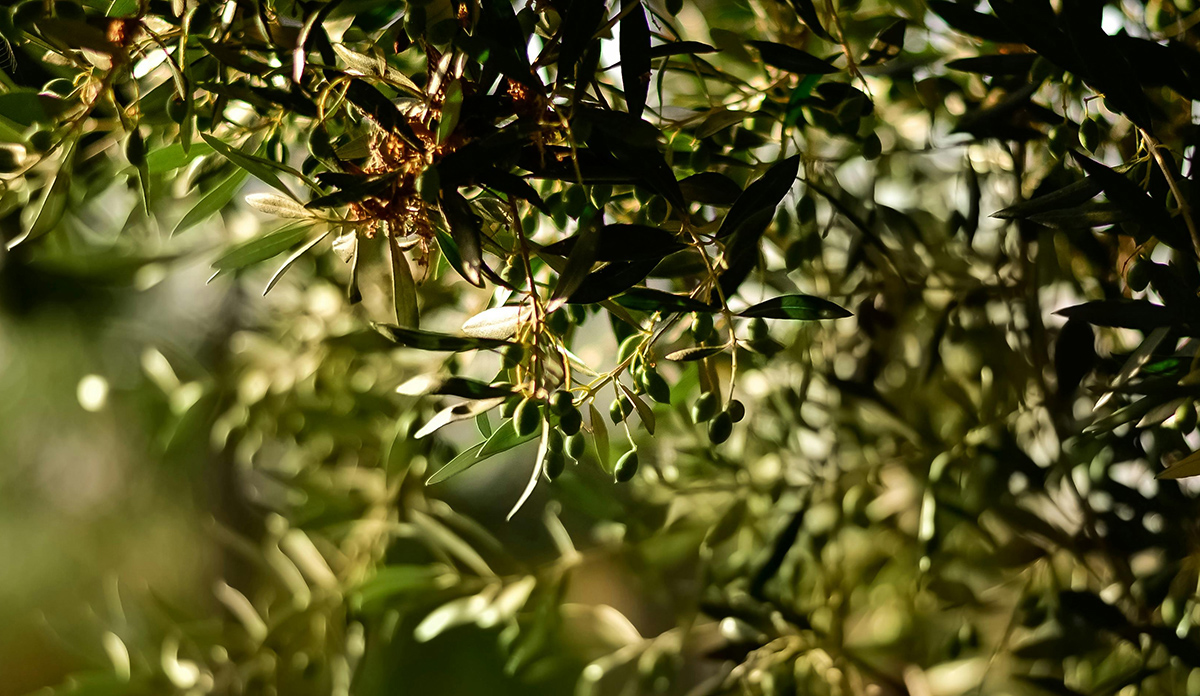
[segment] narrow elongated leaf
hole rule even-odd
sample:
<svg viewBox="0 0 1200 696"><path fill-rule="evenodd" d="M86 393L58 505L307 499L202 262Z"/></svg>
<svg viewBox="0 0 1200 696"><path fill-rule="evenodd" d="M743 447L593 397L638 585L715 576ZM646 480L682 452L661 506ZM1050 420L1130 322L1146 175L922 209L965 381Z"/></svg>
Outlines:
<svg viewBox="0 0 1200 696"><path fill-rule="evenodd" d="M830 301L821 298L805 295L788 295L770 299L739 312L739 316L779 319L804 320L837 319L852 316L851 312Z"/></svg>
<svg viewBox="0 0 1200 696"><path fill-rule="evenodd" d="M1089 177L1076 182L1048 194L1027 200L993 213L991 217L1003 219L1016 219L1027 218L1036 214L1077 206L1090 200L1099 194L1103 189L1098 180Z"/></svg>
<svg viewBox="0 0 1200 696"><path fill-rule="evenodd" d="M762 177L746 188L726 215L716 234L717 238L725 238L739 231L744 227L751 227L750 222L767 226L777 206L789 192L798 175L800 159L798 155L786 159L773 165ZM761 218L768 210L769 214L764 223Z"/></svg>
<svg viewBox="0 0 1200 696"><path fill-rule="evenodd" d="M1106 197L1115 204L1142 224L1162 228L1170 227L1172 223L1163 205L1154 201L1149 195L1130 179L1087 157L1072 151L1073 157L1089 176L1101 186Z"/></svg>
<svg viewBox="0 0 1200 696"><path fill-rule="evenodd" d="M394 317L398 326L410 328L419 328L419 312L415 280L404 252L399 246L399 239L394 235L388 235L388 249L391 268Z"/></svg>
<svg viewBox="0 0 1200 696"><path fill-rule="evenodd" d="M509 419L485 442L479 454L482 459L508 450L534 439L538 436L536 432L528 435L519 435L516 430L514 419Z"/></svg>
<svg viewBox="0 0 1200 696"><path fill-rule="evenodd" d="M898 19L881 31L874 39L868 48L868 53L860 62L860 66L872 66L884 63L898 56L903 49L907 25L907 21L903 19Z"/></svg>
<svg viewBox="0 0 1200 696"><path fill-rule="evenodd" d="M1200 451L1191 453L1170 465L1164 470L1157 474L1157 478L1164 479L1177 479L1190 477L1200 475Z"/></svg>
<svg viewBox="0 0 1200 696"><path fill-rule="evenodd" d="M677 313L682 312L695 312L710 313L716 311L720 308L716 305L698 300L689 296L670 293L652 288L634 287L613 299L620 305L630 309L649 312Z"/></svg>
<svg viewBox="0 0 1200 696"><path fill-rule="evenodd" d="M1168 326L1178 321L1179 317L1167 307L1144 300L1098 300L1060 310L1056 314L1072 319L1077 319L1098 326L1126 328L1144 331L1150 331L1157 328Z"/></svg>
<svg viewBox="0 0 1200 696"><path fill-rule="evenodd" d="M482 275L483 263L480 223L470 205L455 189L443 190L442 198L443 202L442 206L462 267L456 267L467 281L478 287L483 287Z"/></svg>
<svg viewBox="0 0 1200 696"><path fill-rule="evenodd" d="M594 209L590 211L580 218L581 229L572 248L565 267L560 274L547 309L549 312L564 303L582 286L596 261L601 235L600 219Z"/></svg>
<svg viewBox="0 0 1200 696"><path fill-rule="evenodd" d="M724 207L732 205L742 193L742 189L731 179L727 176L718 172L701 172L688 177L678 182L686 200L719 207Z"/></svg>
<svg viewBox="0 0 1200 696"><path fill-rule="evenodd" d="M276 172L281 166L263 158L238 150L219 140L205 133L201 133L202 139L215 151L242 169L246 170L265 183L295 200L295 196L279 178Z"/></svg>
<svg viewBox="0 0 1200 696"><path fill-rule="evenodd" d="M650 435L654 434L656 427L656 420L652 409L643 399L633 392L623 384L616 382L621 391L633 404L640 418Z"/></svg>
<svg viewBox="0 0 1200 696"><path fill-rule="evenodd" d="M56 173L51 181L44 185L35 203L22 213L22 233L8 242L5 249L11 250L21 244L41 237L53 230L63 218L66 208L70 186L70 176L68 171L64 169Z"/></svg>
<svg viewBox="0 0 1200 696"><path fill-rule="evenodd" d="M330 234L330 229L316 236L307 243L297 249L282 263L269 280L263 291L264 296L270 292L290 267L306 253L313 248L323 240Z"/></svg>
<svg viewBox="0 0 1200 696"><path fill-rule="evenodd" d="M562 22L559 33L560 43L558 66L559 80L574 78L576 64L588 48L605 15L607 8L605 0L574 0L570 5Z"/></svg>
<svg viewBox="0 0 1200 696"><path fill-rule="evenodd" d="M291 198L269 193L259 193L246 196L247 204L259 211L278 217L285 218L305 219L314 217L314 213Z"/></svg>
<svg viewBox="0 0 1200 696"><path fill-rule="evenodd" d="M534 459L534 463L528 483L506 516L506 521L511 521L532 494L544 471L546 457L549 447L549 440L552 427L550 421L547 419L542 421L541 434L538 450Z"/></svg>
<svg viewBox="0 0 1200 696"><path fill-rule="evenodd" d="M545 202L534 188L522 178L516 175L496 169L490 169L478 174L476 178L478 183L510 196L525 200L544 213L548 215L552 212Z"/></svg>
<svg viewBox="0 0 1200 696"><path fill-rule="evenodd" d="M657 260L686 247L675 235L663 229L633 224L615 224L602 226L597 234L595 254L595 261L606 262L618 261ZM570 255L583 233L561 240L543 248L544 252L560 256Z"/></svg>
<svg viewBox="0 0 1200 696"><path fill-rule="evenodd" d="M146 155L146 163L148 171L152 174L159 174L174 170L185 166L198 157L212 152L212 148L206 143L193 143L189 149L184 147L181 141L150 152Z"/></svg>
<svg viewBox="0 0 1200 696"><path fill-rule="evenodd" d="M628 113L640 117L645 106L650 80L651 60L649 51L651 35L641 0L622 0L621 5L625 15L620 22L620 49L622 82Z"/></svg>
<svg viewBox="0 0 1200 696"><path fill-rule="evenodd" d="M363 200L369 197L381 195L392 186L397 177L396 173L391 172L372 176L355 176L350 179L337 179L338 185L342 190L314 198L305 204L305 208L314 209L338 207ZM320 179L325 182L325 177Z"/></svg>
<svg viewBox="0 0 1200 696"><path fill-rule="evenodd" d="M781 44L765 41L754 40L747 42L758 50L763 62L773 67L790 72L803 75L816 74L828 74L839 72L840 69L826 61L798 49Z"/></svg>
<svg viewBox="0 0 1200 696"><path fill-rule="evenodd" d="M683 362L697 361L723 352L727 346L696 346L675 351L664 356L667 360Z"/></svg>
<svg viewBox="0 0 1200 696"><path fill-rule="evenodd" d="M493 385L474 379L458 376L437 377L432 375L423 374L412 378L395 389L397 393L409 396L419 396L431 394L457 396L468 399L483 399L506 398L514 393L512 385Z"/></svg>
<svg viewBox="0 0 1200 696"><path fill-rule="evenodd" d="M592 433L594 443L601 468L611 474L609 435L604 418L593 403L589 403L588 407L590 428Z"/></svg>
<svg viewBox="0 0 1200 696"><path fill-rule="evenodd" d="M633 287L644 280L658 263L654 260L619 262L611 263L590 274L569 297L568 302L572 304L592 304L606 300Z"/></svg>
<svg viewBox="0 0 1200 696"><path fill-rule="evenodd" d="M474 418L476 416L500 405L505 401L505 397L500 397L470 401L453 405L438 412L414 434L414 439L421 439L435 432L441 428L451 423Z"/></svg>
<svg viewBox="0 0 1200 696"><path fill-rule="evenodd" d="M416 136L397 108L376 88L363 80L352 78L347 88L346 95L347 100L358 108L379 127L396 135L411 147L419 151L424 151L425 146Z"/></svg>
<svg viewBox="0 0 1200 696"><path fill-rule="evenodd" d="M826 40L832 40L830 36L821 23L818 13L813 0L788 0L789 3L806 26L815 34L819 37Z"/></svg>
<svg viewBox="0 0 1200 696"><path fill-rule="evenodd" d="M946 67L952 70L980 74L999 76L1022 76L1028 74L1038 56L1033 53L1019 53L1017 54L999 54L980 56L955 60L947 63Z"/></svg>
<svg viewBox="0 0 1200 696"><path fill-rule="evenodd" d="M505 340L470 337L381 324L372 324L375 329L398 344L421 350L453 352L497 348L511 343Z"/></svg>
<svg viewBox="0 0 1200 696"><path fill-rule="evenodd" d="M306 239L312 232L311 224L295 223L235 246L213 262L212 266L220 272L227 272L250 266L278 255Z"/></svg>
<svg viewBox="0 0 1200 696"><path fill-rule="evenodd" d="M531 313L530 308L517 305L507 305L509 306L493 307L471 317L462 326L463 333L469 336L500 339L507 338L515 333L519 327L522 320L529 317Z"/></svg>
<svg viewBox="0 0 1200 696"><path fill-rule="evenodd" d="M713 53L719 51L715 47L696 41L678 41L650 47L647 54L651 58L667 57L677 55L691 55Z"/></svg>
<svg viewBox="0 0 1200 696"><path fill-rule="evenodd" d="M960 32L998 43L1020 43L1017 33L997 17L977 12L969 5L946 0L929 0L928 4L931 10L941 17L950 27Z"/></svg>
<svg viewBox="0 0 1200 696"><path fill-rule="evenodd" d="M186 213L173 230L172 235L177 235L208 219L226 206L233 198L244 184L248 174L247 170L239 169L204 196Z"/></svg>

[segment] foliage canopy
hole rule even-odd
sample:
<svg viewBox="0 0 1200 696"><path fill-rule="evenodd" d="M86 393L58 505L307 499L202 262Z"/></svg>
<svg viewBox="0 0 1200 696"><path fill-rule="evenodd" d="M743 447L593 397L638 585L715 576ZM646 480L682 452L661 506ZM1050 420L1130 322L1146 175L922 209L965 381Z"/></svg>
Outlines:
<svg viewBox="0 0 1200 696"><path fill-rule="evenodd" d="M426 646L482 645L481 678L497 690L608 693L1200 693L1195 489L1186 478L1200 474L1196 367L1200 285L1195 103L1200 97L1200 10L1189 1L716 0L376 1L24 0L1 18L0 223L5 267L87 288L149 289L202 259L237 307L212 331L189 379L149 341L141 362L171 411L161 430L167 460L198 448L230 483L214 528L234 560L214 579L220 608L200 618L139 598L139 620L117 619L92 642L96 671L66 683L61 693L394 693ZM471 686L470 659L441 657L444 693Z"/></svg>

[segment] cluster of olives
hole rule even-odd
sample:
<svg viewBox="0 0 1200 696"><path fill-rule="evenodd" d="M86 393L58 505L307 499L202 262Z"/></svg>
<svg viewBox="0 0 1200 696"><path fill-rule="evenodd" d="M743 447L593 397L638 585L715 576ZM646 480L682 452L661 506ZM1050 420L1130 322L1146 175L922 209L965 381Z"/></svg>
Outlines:
<svg viewBox="0 0 1200 696"><path fill-rule="evenodd" d="M582 415L574 403L572 395L566 391L557 391L551 395L546 404L548 408L544 417L541 401L532 397L512 398L502 406L501 413L504 418L512 418L515 431L522 436L534 435L546 417L556 422L547 435L547 450L544 464L547 477L553 481L564 471L567 457L577 461L582 457L586 447L584 436L580 431L582 426Z"/></svg>
<svg viewBox="0 0 1200 696"><path fill-rule="evenodd" d="M1077 133L1072 132L1072 127L1066 124L1055 127L1050 131L1048 142L1052 154L1061 158L1077 144L1089 152L1095 152L1102 142L1100 125L1097 120L1085 117L1080 124Z"/></svg>
<svg viewBox="0 0 1200 696"><path fill-rule="evenodd" d="M724 443L731 436L733 424L739 422L744 419L746 411L743 403L735 399L730 400L722 410L718 393L711 391L707 391L702 393L692 405L691 414L693 421L697 424L708 422L707 430L708 438L713 445Z"/></svg>

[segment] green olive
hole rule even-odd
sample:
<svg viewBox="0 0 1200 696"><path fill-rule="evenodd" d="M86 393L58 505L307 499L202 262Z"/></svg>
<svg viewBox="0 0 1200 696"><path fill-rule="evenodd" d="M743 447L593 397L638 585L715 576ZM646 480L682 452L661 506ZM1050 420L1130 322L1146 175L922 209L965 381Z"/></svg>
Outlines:
<svg viewBox="0 0 1200 696"><path fill-rule="evenodd" d="M532 435L537 429L541 420L540 414L537 402L527 397L519 403L513 415L514 425L516 430L519 435L524 436Z"/></svg>
<svg viewBox="0 0 1200 696"><path fill-rule="evenodd" d="M709 424L708 429L708 437L713 444L720 444L728 440L732 432L733 420L728 412L721 412L715 416Z"/></svg>
<svg viewBox="0 0 1200 696"><path fill-rule="evenodd" d="M578 410L573 407L559 416L559 427L566 435L573 435L579 432L582 425L582 416Z"/></svg>
<svg viewBox="0 0 1200 696"><path fill-rule="evenodd" d="M670 386L662 376L652 368L648 367L642 372L640 382L645 391L654 401L665 404L669 404L671 400L671 393Z"/></svg>
<svg viewBox="0 0 1200 696"><path fill-rule="evenodd" d="M701 394L692 406L691 414L694 422L697 423L706 422L715 416L719 408L719 402L718 395L714 392L709 391Z"/></svg>
<svg viewBox="0 0 1200 696"><path fill-rule="evenodd" d="M730 401L726 408L726 413L728 413L733 423L741 422L745 418L746 410L744 404L738 400L735 399Z"/></svg>
<svg viewBox="0 0 1200 696"><path fill-rule="evenodd" d="M552 481L558 478L564 472L566 461L566 455L560 450L548 450L545 456L544 463L544 470L547 477Z"/></svg>
<svg viewBox="0 0 1200 696"><path fill-rule="evenodd" d="M639 465L638 457L636 447L622 455L618 460L614 469L614 477L617 482L629 482L635 475Z"/></svg>
<svg viewBox="0 0 1200 696"><path fill-rule="evenodd" d="M585 436L579 433L568 435L565 441L565 451L571 458L578 461L584 453L586 448L586 441Z"/></svg>

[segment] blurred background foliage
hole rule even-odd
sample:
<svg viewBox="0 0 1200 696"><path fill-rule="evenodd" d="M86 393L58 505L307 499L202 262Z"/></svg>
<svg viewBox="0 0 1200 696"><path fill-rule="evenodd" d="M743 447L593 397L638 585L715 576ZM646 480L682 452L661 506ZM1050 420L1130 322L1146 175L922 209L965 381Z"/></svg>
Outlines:
<svg viewBox="0 0 1200 696"><path fill-rule="evenodd" d="M1190 0L923 2L728 0L488 2L25 0L0 20L0 181L0 559L0 694L366 694L381 693L748 694L1200 694L1195 511L1197 255L1194 100L1200 96L1199 9ZM553 472L553 447L507 438L485 462L476 448L523 396L535 405L562 385L585 411L586 451ZM488 415L429 428L461 396ZM471 398L499 379L507 399ZM571 429L547 408L542 433ZM480 315L511 326L457 329ZM470 350L421 350L454 339Z"/></svg>

